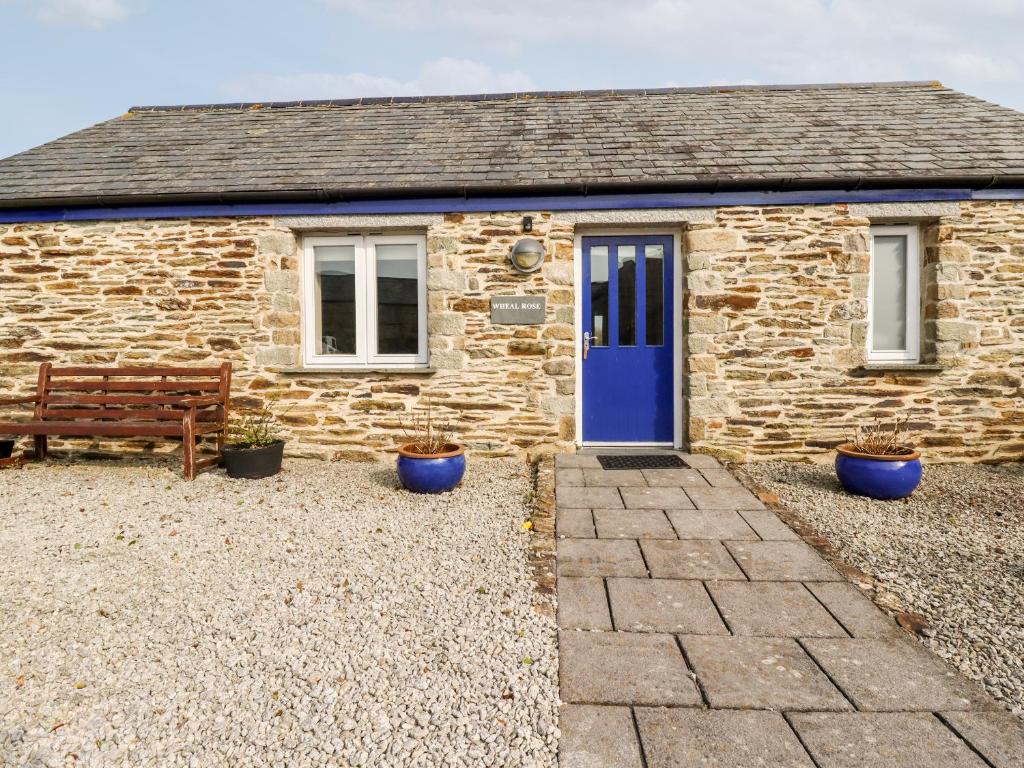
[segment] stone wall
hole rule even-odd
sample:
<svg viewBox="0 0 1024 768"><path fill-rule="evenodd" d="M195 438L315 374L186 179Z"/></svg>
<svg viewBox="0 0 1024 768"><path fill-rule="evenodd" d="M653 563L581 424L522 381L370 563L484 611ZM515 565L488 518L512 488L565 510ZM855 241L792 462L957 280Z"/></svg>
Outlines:
<svg viewBox="0 0 1024 768"><path fill-rule="evenodd" d="M506 263L508 250L520 235L521 215L451 215L438 218L427 228L429 332L432 373L333 373L300 371L299 246L295 231L270 218L0 225L0 391L11 394L31 392L39 362L134 365L159 363L193 365L230 359L234 365L233 399L240 408L272 404L288 428L292 454L364 459L394 447L406 422L430 400L438 417L458 421L460 437L478 453L501 455L551 451L573 439L573 339L572 227L554 223L549 214L535 212L534 235L544 243L550 257L539 274L516 275ZM548 320L544 326L490 326L489 297L495 294L546 294Z"/></svg>
<svg viewBox="0 0 1024 768"><path fill-rule="evenodd" d="M713 223L693 226L685 237L689 292L687 296L688 434L693 449L740 461L778 457L828 459L827 449L848 436L854 424L905 415L931 460L994 460L1024 457L1024 407L1021 374L1024 369L1024 202L974 202L942 206L941 214L922 218L925 252L923 275L925 363L934 363L938 370L864 372L869 258L869 210L848 205L772 208L720 208Z"/></svg>
<svg viewBox="0 0 1024 768"><path fill-rule="evenodd" d="M200 364L229 359L235 366L234 402L241 407L272 404L287 426L292 454L366 459L394 447L406 422L430 400L441 417L460 417L460 435L477 454L533 454L567 447L574 439L574 305L572 255L575 218L539 212L464 214L350 224L342 230L380 231L383 223L418 227L427 234L430 372L312 372L300 370L299 255L295 227L324 230L324 222L257 218L0 225L0 390L4 395L31 392L39 360L84 364ZM1021 375L1024 362L1024 202L942 204L922 219L927 252L924 273L926 351L939 370L891 373L864 372L869 218L883 215L862 206L723 208L690 217L684 244L687 275L685 357L688 438L693 449L733 459L824 458L858 420L908 414L931 458L981 460L1024 457ZM546 294L547 322L542 326L492 326L488 320L490 295ZM528 277L514 273L505 261L525 213L534 216L534 235L545 244L549 258L541 272Z"/></svg>

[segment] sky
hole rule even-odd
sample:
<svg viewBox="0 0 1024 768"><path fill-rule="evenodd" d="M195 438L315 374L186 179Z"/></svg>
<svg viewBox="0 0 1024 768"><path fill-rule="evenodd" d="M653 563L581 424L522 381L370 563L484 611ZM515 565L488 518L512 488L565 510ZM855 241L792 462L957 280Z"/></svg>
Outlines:
<svg viewBox="0 0 1024 768"><path fill-rule="evenodd" d="M567 0L172 0L0 0L0 158L126 112L133 105L317 99L363 96L474 93L499 91L904 80L935 80L994 102L1024 111L1024 0Z"/></svg>

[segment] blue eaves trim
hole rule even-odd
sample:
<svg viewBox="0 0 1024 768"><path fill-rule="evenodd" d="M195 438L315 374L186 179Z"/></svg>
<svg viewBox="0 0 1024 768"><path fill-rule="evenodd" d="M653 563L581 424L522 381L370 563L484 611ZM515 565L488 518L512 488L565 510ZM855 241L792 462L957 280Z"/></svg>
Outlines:
<svg viewBox="0 0 1024 768"><path fill-rule="evenodd" d="M975 199L1024 199L1024 189L991 189L978 191L967 189L923 189L768 191L705 193L654 193L591 195L398 199L321 202L155 205L107 207L0 208L0 223L9 223L221 217L455 213L513 211L554 211L677 208L782 205L805 205L847 202L854 203L948 201L961 201Z"/></svg>

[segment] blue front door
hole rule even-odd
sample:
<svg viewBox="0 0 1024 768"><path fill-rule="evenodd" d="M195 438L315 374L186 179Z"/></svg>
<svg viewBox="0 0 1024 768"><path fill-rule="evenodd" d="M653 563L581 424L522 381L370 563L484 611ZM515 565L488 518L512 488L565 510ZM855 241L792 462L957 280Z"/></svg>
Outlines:
<svg viewBox="0 0 1024 768"><path fill-rule="evenodd" d="M584 358L582 365L583 386L582 437L584 442L613 443L672 443L674 434L674 404L673 359L674 339L672 319L673 253L671 236L583 237L582 249Z"/></svg>

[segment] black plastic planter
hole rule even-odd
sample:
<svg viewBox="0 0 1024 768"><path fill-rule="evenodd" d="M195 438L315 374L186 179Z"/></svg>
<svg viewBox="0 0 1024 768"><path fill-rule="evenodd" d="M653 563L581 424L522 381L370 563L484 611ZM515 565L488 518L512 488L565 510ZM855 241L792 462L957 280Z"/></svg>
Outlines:
<svg viewBox="0 0 1024 768"><path fill-rule="evenodd" d="M228 445L223 449L224 465L228 476L234 478L255 479L269 477L280 472L282 465L284 441L280 440L266 446L255 448Z"/></svg>
<svg viewBox="0 0 1024 768"><path fill-rule="evenodd" d="M0 440L0 459L7 459L12 456L15 445L15 440Z"/></svg>

